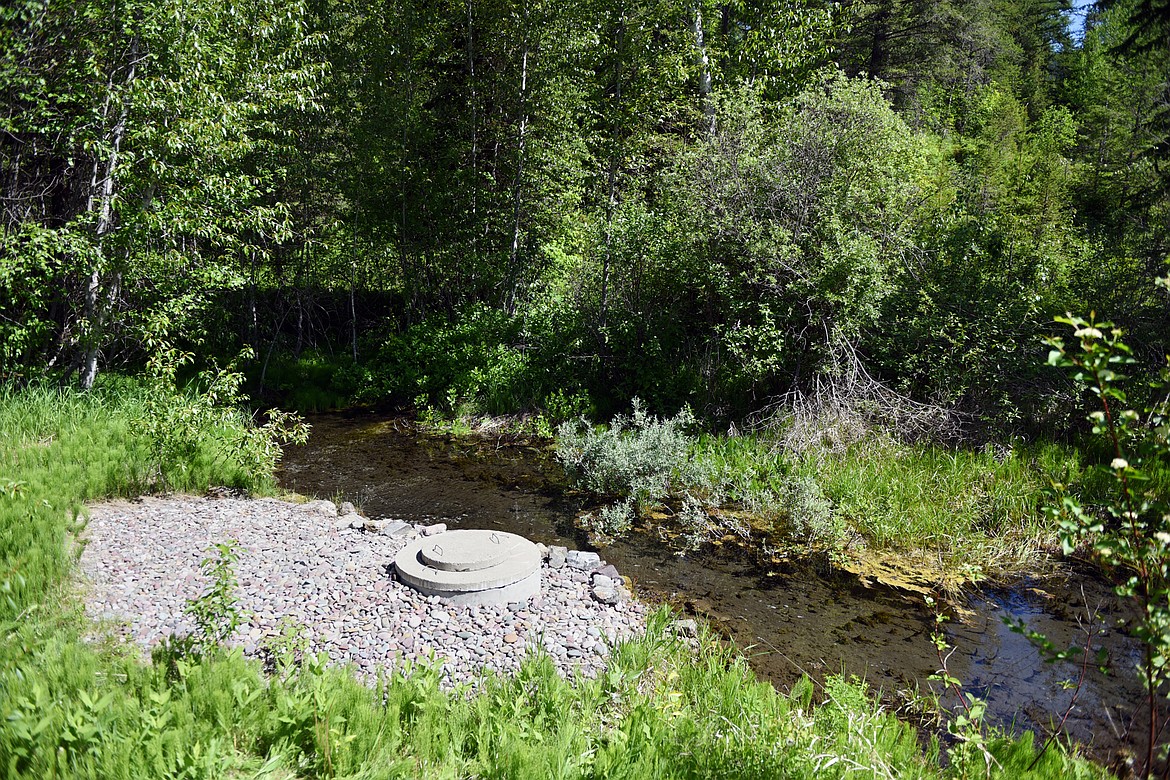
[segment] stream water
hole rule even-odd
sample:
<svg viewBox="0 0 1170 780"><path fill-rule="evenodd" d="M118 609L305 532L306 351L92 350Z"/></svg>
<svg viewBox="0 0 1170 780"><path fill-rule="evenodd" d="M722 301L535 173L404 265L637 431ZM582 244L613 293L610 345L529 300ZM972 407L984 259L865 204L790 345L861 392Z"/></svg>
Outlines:
<svg viewBox="0 0 1170 780"><path fill-rule="evenodd" d="M919 594L863 583L849 573L816 571L804 566L762 568L739 548L716 548L680 557L649 533L634 533L600 552L632 581L641 596L702 616L749 657L757 673L784 689L804 672L816 680L834 672L861 676L893 706L913 707L914 696L942 686L929 678L941 667L934 642L935 618ZM390 517L411 522L445 522L451 527L504 529L541 542L586 549L588 539L573 525L581 502L565 489L548 449L502 439L470 441L424 435L407 420L363 413L316 415L309 444L286 451L281 475L282 486L301 493L353 501L370 517ZM1104 648L1106 674L1090 663L1063 730L1101 761L1116 765L1142 747L1130 723L1144 720L1144 692L1135 672L1141 649L1119 626L1133 617L1126 604L1119 602L1107 584L1085 573L1060 571L978 591L968 596L944 629L952 652L946 668L970 692L987 700L989 722L1017 731L1031 728L1043 739L1060 722L1074 693L1066 682L1078 680L1082 665L1070 662L1045 663L1028 639L1006 627L1004 617L1022 621L1060 647L1085 644L1083 624L1095 608L1104 632L1093 640L1093 650ZM944 696L943 703L955 706L954 696Z"/></svg>

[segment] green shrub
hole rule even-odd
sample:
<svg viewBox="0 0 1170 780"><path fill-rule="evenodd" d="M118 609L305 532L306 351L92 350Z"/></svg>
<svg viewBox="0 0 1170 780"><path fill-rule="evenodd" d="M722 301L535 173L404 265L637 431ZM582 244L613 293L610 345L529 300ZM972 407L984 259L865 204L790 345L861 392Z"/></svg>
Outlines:
<svg viewBox="0 0 1170 780"><path fill-rule="evenodd" d="M673 418L662 418L649 414L638 399L633 399L631 416L617 415L607 427L596 428L581 420L559 426L556 455L568 475L584 488L601 496L632 500L635 510L665 501L674 485L687 482L686 478L693 467L691 452L695 440L686 431L696 420L686 408Z"/></svg>

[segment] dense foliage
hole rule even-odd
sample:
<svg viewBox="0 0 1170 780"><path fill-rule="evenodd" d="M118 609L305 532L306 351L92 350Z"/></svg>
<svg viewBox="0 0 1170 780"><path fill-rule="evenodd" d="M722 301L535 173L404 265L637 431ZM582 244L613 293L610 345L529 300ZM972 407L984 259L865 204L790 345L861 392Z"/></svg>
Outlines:
<svg viewBox="0 0 1170 780"><path fill-rule="evenodd" d="M1167 303L1151 285L1166 259L1168 234L1166 93L1170 67L1159 4L1114 2L1091 8L1078 37L1069 32L1070 7L1061 3L746 3L460 3L212 2L23 0L0 11L0 91L3 95L0 374L12 382L47 372L89 385L101 367L138 365L162 348L226 360L250 346L252 391L277 395L308 383L320 389L298 397L305 406L390 400L500 412L533 407L616 413L636 395L662 413L689 405L700 417L737 421L791 392L810 393L832 369L841 344L854 348L877 379L914 398L953 407L1003 432L1073 424L1078 400L1065 379L1036 361L1055 315L1094 308L1133 332L1139 360L1152 367L1167 344Z"/></svg>

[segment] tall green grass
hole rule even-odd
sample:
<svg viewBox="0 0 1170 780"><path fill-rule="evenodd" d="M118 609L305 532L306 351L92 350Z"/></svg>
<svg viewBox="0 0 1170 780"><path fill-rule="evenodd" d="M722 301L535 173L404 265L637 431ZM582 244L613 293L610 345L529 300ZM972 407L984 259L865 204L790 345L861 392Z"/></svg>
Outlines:
<svg viewBox="0 0 1170 780"><path fill-rule="evenodd" d="M256 489L271 484L270 475L246 473L233 458L230 449L231 432L220 429L201 430L181 457L160 460L158 447L144 433L146 385L125 381L110 381L88 393L36 386L19 391L0 389L0 578L0 620L18 614L65 576L70 561L65 551L66 534L77 526L82 502L118 495L135 495L160 485L179 490L201 490L213 483ZM184 403L183 395L172 393L173 404ZM241 417L237 424L241 428L247 423Z"/></svg>
<svg viewBox="0 0 1170 780"><path fill-rule="evenodd" d="M1042 511L1054 482L1070 485L1090 502L1100 496L1102 486L1094 473L1083 466L1082 453L1072 445L1052 443L1019 444L1010 448L977 448L903 444L875 433L842 452L823 451L801 455L787 452L771 438L755 435L730 437L702 436L697 439L692 456L711 483L722 485L721 494L755 514L762 527L798 543L811 541L822 547L931 557L944 569L959 569L975 559L1000 570L1026 567L1057 542L1057 529L1047 522Z"/></svg>
<svg viewBox="0 0 1170 780"><path fill-rule="evenodd" d="M1039 551L1055 544L1058 530L1045 521L1042 511L1052 481L1081 481L1083 473L1078 452L1066 445L1040 444L1002 450L912 446L872 439L856 445L844 453L800 460L793 470L816 481L843 520L843 526L869 548L893 552L925 552L938 558L944 567L954 567L975 560L1009 569L1033 563Z"/></svg>
<svg viewBox="0 0 1170 780"><path fill-rule="evenodd" d="M608 670L597 679L562 679L547 656L532 656L514 677L486 677L477 690L443 691L436 668L422 665L373 687L361 684L348 672L312 658L268 679L235 651L181 667L179 672L99 656L76 643L57 642L40 648L39 674L4 678L6 730L0 736L0 757L10 777L517 778L779 778L1106 777L1105 771L1054 749L1029 773L1027 769L1035 755L1029 740L988 739L991 769L939 765L944 752L936 741L921 745L915 730L878 706L864 683L832 678L821 689L806 681L790 697L757 680L742 658L708 636L694 650L668 633L666 613L658 613L646 637L617 647Z"/></svg>
<svg viewBox="0 0 1170 780"><path fill-rule="evenodd" d="M270 476L243 472L231 446L239 431L201 429L192 446L160 448L146 439L140 416L152 388L125 383L84 395L45 389L0 394L1 487L0 534L5 603L0 610L0 776L16 778L497 778L632 778L1103 777L1102 770L1055 749L1045 754L1033 774L1024 771L1035 755L1029 740L990 739L991 771L952 758L948 767L936 742L922 747L914 730L880 708L862 683L833 679L820 690L807 681L787 696L755 678L742 657L707 635L693 648L670 634L666 612L656 614L646 637L615 647L608 669L598 679L565 681L546 657L531 657L515 677L486 677L476 690L443 691L437 668L424 665L385 677L376 687L361 683L347 670L285 652L272 676L236 651L218 650L197 657L166 650L146 664L118 643L100 640L83 617L70 580L72 558L65 541L84 501L161 486L197 490L213 482L263 488ZM217 416L217 425L244 424L243 418Z"/></svg>

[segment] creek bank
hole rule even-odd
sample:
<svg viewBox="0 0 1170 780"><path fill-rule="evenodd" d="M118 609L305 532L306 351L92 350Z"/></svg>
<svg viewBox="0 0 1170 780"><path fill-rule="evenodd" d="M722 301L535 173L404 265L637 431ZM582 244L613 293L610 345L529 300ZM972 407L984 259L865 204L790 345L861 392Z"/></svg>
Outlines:
<svg viewBox="0 0 1170 780"><path fill-rule="evenodd" d="M547 651L560 673L594 675L604 669L611 644L643 632L648 606L629 597L607 599L620 588L603 571L596 580L591 570L603 563L565 549L541 565L541 593L523 602L496 606L458 606L417 592L394 579L391 565L395 554L423 529L393 518L373 521L351 512L341 516L329 500L298 504L279 500L173 496L104 503L90 507L80 566L87 583L86 612L92 618L108 622L127 639L148 650L170 636L195 632L195 623L185 612L187 601L199 597L208 583L199 566L213 544L237 540L236 591L244 617L231 643L260 658L291 629L302 635L311 651L326 651L334 662L353 664L367 678L410 662L439 660L445 685L470 682L484 671L512 672L530 650ZM587 560L591 565L557 565L560 559Z"/></svg>
<svg viewBox="0 0 1170 780"><path fill-rule="evenodd" d="M919 710L941 661L931 635L940 630L954 650L948 662L950 674L964 682L964 692L988 699L987 723L1015 732L1030 728L1043 737L1060 720L1071 696L1065 683L1080 671L1074 663L1048 664L1026 638L1009 630L1002 619L1021 620L1062 647L1085 644L1079 622L1095 608L1103 607L1100 626L1111 629L1094 642L1109 652L1108 674L1091 668L1075 710L1063 726L1066 735L1085 744L1102 761L1111 762L1115 749L1131 749L1134 737L1127 727L1145 699L1132 667L1140 646L1120 624L1128 614L1107 583L1087 572L1060 567L1031 578L979 585L952 595L953 619L940 627L918 588L896 587L895 578L932 589L913 565L889 572L852 574L830 559L813 566L804 558L724 539L681 556L660 539L661 528L638 527L603 550L603 556L636 585L639 597L652 603L669 603L709 624L740 648L757 674L787 691L805 672L815 680L842 673L866 680L889 704ZM485 528L516 533L550 546L588 547L586 533L575 523L588 498L566 489L548 452L523 441L436 437L424 434L410 421L358 412L315 416L309 444L287 448L279 476L283 488L307 494L344 496L372 515L423 524L442 522L453 528ZM951 696L943 696L943 706L955 705Z"/></svg>

